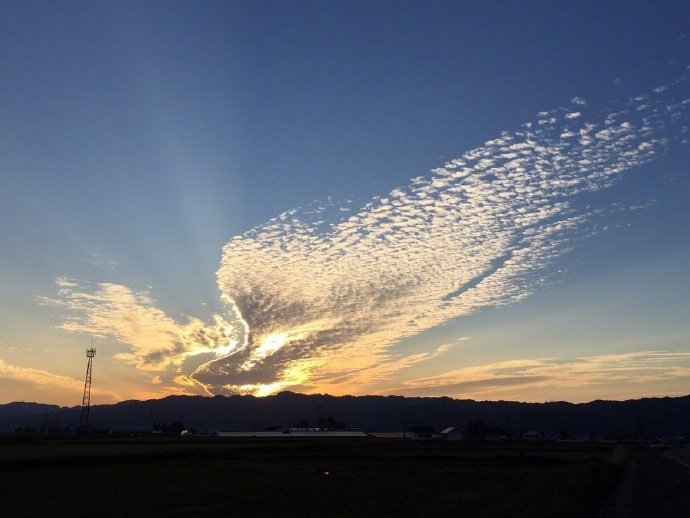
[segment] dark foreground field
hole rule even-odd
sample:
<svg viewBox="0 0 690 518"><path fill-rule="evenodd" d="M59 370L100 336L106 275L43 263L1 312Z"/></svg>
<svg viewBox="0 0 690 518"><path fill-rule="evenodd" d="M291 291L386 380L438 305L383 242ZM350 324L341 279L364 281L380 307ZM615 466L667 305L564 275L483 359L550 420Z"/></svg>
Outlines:
<svg viewBox="0 0 690 518"><path fill-rule="evenodd" d="M178 439L165 441L65 441L7 442L0 444L0 516L45 515L78 515L253 516L351 516L354 512L364 516L597 516L621 476L630 451L622 447L590 445L454 444L437 441L426 443L389 439L290 440L208 441Z"/></svg>

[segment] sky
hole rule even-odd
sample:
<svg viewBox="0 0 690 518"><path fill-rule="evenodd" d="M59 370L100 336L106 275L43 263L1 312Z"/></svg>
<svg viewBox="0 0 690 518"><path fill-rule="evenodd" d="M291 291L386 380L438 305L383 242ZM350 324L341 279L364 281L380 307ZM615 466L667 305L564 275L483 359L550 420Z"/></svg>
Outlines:
<svg viewBox="0 0 690 518"><path fill-rule="evenodd" d="M687 395L690 391L690 228L690 1L335 1L61 2L9 0L0 7L0 402L33 401L71 406L81 404L88 347L95 346L92 404L162 397L173 394L271 394L286 390L305 393L443 396L483 400L572 401Z"/></svg>

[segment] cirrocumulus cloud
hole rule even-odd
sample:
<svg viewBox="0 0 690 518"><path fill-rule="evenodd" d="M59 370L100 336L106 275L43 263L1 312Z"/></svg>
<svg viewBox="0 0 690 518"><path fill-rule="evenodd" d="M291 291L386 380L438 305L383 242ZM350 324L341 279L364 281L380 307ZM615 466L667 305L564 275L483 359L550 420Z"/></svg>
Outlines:
<svg viewBox="0 0 690 518"><path fill-rule="evenodd" d="M206 323L194 318L182 324L166 316L145 293L134 293L122 285L102 284L92 289L63 280L57 301L74 311L63 327L67 330L107 334L130 346L130 352L119 356L140 368L183 371L186 358L199 353L211 353L211 359L182 374L211 393L270 393L284 389L357 393L407 367L444 353L448 347L406 356L396 355L395 346L403 339L484 307L505 305L528 296L543 282L545 267L566 250L573 239L599 209L580 202L584 194L609 187L626 171L652 160L675 142L686 142L689 100L673 99L688 85L684 76L674 84L632 98L609 111L591 116L586 101L576 97L565 106L541 113L518 131L506 132L437 169L359 207L327 203L308 210L294 209L231 239L224 247L216 281L229 312Z"/></svg>

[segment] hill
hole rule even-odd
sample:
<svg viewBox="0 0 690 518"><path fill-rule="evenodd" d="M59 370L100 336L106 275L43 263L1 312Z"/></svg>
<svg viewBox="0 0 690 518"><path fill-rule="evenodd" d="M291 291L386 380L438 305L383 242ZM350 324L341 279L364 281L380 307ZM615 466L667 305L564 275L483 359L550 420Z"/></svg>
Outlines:
<svg viewBox="0 0 690 518"><path fill-rule="evenodd" d="M456 426L464 430L471 421L481 420L489 427L507 429L514 435L529 430L539 430L549 435L631 438L657 438L665 436L690 436L690 396L655 398L621 401L596 401L578 404L564 402L530 403L494 401L457 400L446 397L432 398L389 396L352 396L306 395L283 392L275 395L261 398L250 396L172 396L148 401L126 401L110 405L96 405L91 408L91 423L98 428L152 428L154 424L181 421L198 430L258 430L271 426L319 425L328 419L368 431L397 432L412 426L432 426L438 431L447 426ZM0 404L0 430L11 431L19 427L48 428L55 429L76 428L79 423L80 407L65 408L28 403Z"/></svg>

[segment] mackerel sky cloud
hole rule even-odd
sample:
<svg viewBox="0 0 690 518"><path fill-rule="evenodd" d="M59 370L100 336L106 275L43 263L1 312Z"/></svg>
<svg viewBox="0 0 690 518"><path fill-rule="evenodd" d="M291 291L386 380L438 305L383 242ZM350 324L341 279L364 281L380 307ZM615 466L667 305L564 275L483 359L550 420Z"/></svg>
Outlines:
<svg viewBox="0 0 690 518"><path fill-rule="evenodd" d="M65 330L112 336L131 348L115 357L148 371L175 370L178 383L197 382L209 394L253 393L266 394L285 389L362 393L399 369L444 353L448 347L395 362L395 345L403 339L485 307L503 306L527 297L545 281L545 267L587 229L592 217L609 208L583 205L577 196L614 185L620 175L655 158L687 132L689 99L674 98L688 88L683 76L674 85L632 98L621 109L592 114L572 109L585 106L585 101L577 97L567 106L539 113L535 123L520 131L506 132L425 175L374 199L357 209L332 203L288 211L226 243L217 275L218 286L229 312L204 323L193 317L182 325L165 315L145 293L134 293L122 285L104 284L89 290L75 282L59 279L59 297L51 301L70 309L72 317L61 326ZM200 364L187 363L188 358L200 355L208 360Z"/></svg>

